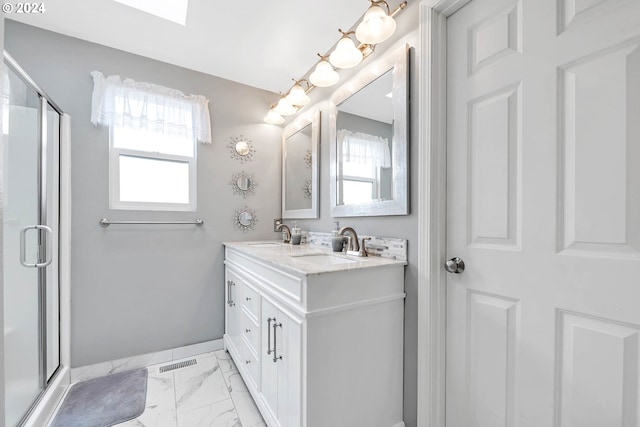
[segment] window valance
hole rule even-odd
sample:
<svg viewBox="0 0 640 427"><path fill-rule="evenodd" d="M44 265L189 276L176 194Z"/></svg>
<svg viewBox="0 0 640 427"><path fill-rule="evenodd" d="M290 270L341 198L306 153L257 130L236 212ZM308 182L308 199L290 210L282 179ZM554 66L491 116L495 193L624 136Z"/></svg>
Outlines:
<svg viewBox="0 0 640 427"><path fill-rule="evenodd" d="M340 129L337 133L338 144L342 149L342 157L345 162L370 165L376 167L391 167L391 159L388 141L386 138L359 132L354 133L344 129Z"/></svg>
<svg viewBox="0 0 640 427"><path fill-rule="evenodd" d="M91 122L95 125L114 125L136 129L141 129L173 135L193 136L202 143L211 143L211 131L208 99L200 95L185 95L177 90L145 82L136 82L130 79L121 80L120 75L105 77L101 72L93 71L92 75L94 83L92 102Z"/></svg>

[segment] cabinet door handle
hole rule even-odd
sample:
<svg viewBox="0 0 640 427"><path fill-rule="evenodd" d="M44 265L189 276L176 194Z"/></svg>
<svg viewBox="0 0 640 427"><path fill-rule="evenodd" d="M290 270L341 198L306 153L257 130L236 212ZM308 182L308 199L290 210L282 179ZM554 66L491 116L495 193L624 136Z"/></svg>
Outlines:
<svg viewBox="0 0 640 427"><path fill-rule="evenodd" d="M267 331L268 333L267 354L268 355L270 355L272 351L271 348L271 322L277 320L274 318L269 318L267 319L268 325Z"/></svg>
<svg viewBox="0 0 640 427"><path fill-rule="evenodd" d="M236 285L235 284L233 281L227 281L227 296L228 294L227 304L231 307L235 305L234 300L233 302L231 287Z"/></svg>
<svg viewBox="0 0 640 427"><path fill-rule="evenodd" d="M276 356L277 352L277 341L276 328L278 327L282 327L281 323L276 324L275 322L273 325L273 339L274 343L273 354L273 361L275 364L278 360L282 360L282 355L278 356Z"/></svg>
<svg viewBox="0 0 640 427"><path fill-rule="evenodd" d="M251 298L250 297L246 297L246 301L251 301Z"/></svg>

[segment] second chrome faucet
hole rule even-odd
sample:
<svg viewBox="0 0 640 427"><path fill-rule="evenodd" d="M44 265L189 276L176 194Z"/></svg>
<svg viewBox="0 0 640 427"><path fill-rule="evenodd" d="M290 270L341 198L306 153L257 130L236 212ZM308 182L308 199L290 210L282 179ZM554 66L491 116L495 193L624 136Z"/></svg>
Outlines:
<svg viewBox="0 0 640 427"><path fill-rule="evenodd" d="M360 245L358 236L355 230L351 227L343 227L338 230L338 234L344 236L346 232L351 235L349 239L349 243L347 249L347 253L351 252L352 254L356 254L361 257L367 257L368 255L366 248L366 240L370 240L370 238L362 238L362 245Z"/></svg>

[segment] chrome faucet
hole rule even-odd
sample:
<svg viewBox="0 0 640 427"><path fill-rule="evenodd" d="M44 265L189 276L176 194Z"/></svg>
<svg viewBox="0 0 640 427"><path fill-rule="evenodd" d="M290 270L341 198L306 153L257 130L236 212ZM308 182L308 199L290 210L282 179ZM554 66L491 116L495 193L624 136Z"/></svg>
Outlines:
<svg viewBox="0 0 640 427"><path fill-rule="evenodd" d="M360 250L357 233L356 232L352 227L343 227L339 229L338 234L344 236L346 232L347 233L351 234L351 238L349 240L349 244L347 248L347 251L353 251L357 252Z"/></svg>
<svg viewBox="0 0 640 427"><path fill-rule="evenodd" d="M278 231L282 230L283 238L283 243L290 243L291 239L291 232L290 228L286 225L282 223L276 227L276 231Z"/></svg>
<svg viewBox="0 0 640 427"><path fill-rule="evenodd" d="M362 240L358 256L363 257L367 257L369 256L368 253L366 246L366 241L371 240L371 237L363 237Z"/></svg>

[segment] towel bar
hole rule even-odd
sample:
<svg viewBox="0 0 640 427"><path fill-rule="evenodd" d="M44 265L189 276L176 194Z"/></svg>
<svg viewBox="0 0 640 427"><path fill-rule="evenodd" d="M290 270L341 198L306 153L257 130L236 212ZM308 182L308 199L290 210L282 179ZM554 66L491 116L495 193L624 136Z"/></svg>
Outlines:
<svg viewBox="0 0 640 427"><path fill-rule="evenodd" d="M98 222L101 226L106 228L110 225L166 225L193 225L200 226L205 222L201 219L197 219L193 221L112 221L107 218L103 218Z"/></svg>

